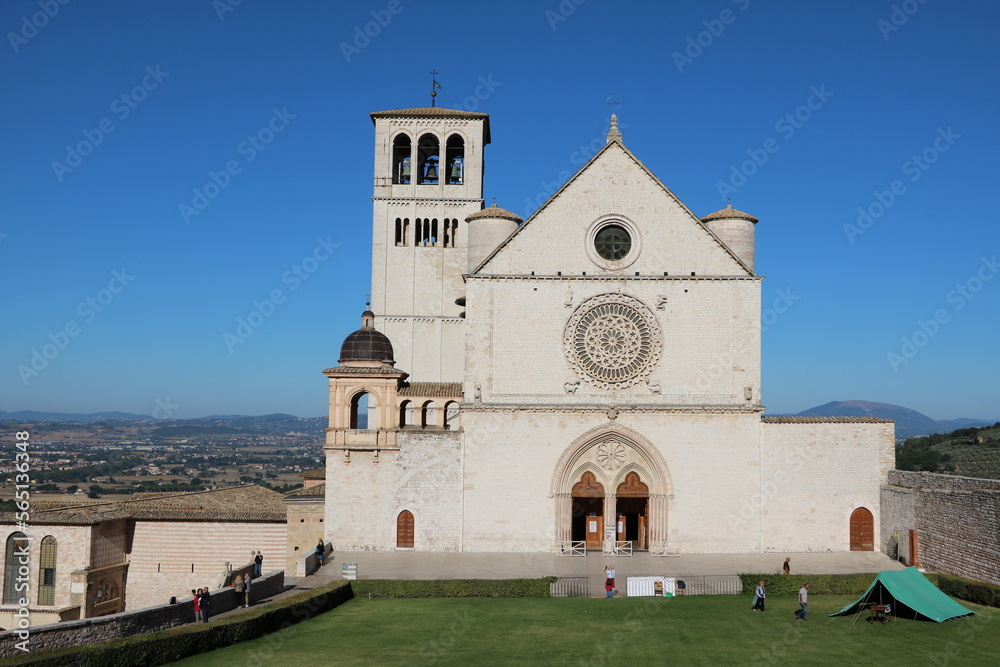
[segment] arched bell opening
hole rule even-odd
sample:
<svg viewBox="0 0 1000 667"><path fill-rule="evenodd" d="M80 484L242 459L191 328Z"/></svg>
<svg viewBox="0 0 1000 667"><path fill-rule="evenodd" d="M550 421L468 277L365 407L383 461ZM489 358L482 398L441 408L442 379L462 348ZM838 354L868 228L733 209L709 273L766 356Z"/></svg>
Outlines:
<svg viewBox="0 0 1000 667"><path fill-rule="evenodd" d="M464 140L459 134L454 134L447 138L446 147L446 171L447 179L446 183L450 185L459 185L463 183L464 177Z"/></svg>
<svg viewBox="0 0 1000 667"><path fill-rule="evenodd" d="M437 136L428 133L421 136L418 145L418 183L423 184L436 184L440 182L440 142Z"/></svg>
<svg viewBox="0 0 1000 667"><path fill-rule="evenodd" d="M393 140L392 161L392 182L395 184L411 184L412 160L412 142L410 137L405 134L400 134Z"/></svg>

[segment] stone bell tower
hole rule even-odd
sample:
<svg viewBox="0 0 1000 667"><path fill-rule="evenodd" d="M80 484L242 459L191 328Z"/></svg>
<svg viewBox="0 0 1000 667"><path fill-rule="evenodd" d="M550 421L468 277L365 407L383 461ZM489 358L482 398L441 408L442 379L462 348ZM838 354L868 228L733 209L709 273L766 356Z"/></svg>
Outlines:
<svg viewBox="0 0 1000 667"><path fill-rule="evenodd" d="M456 303L466 295L462 278L467 266L467 234L465 218L483 208L484 147L491 141L488 114L432 107L374 112L371 116L375 126L375 149L373 207L372 310L377 313L376 326L394 343L398 367L420 382L461 382L464 375L464 307Z"/></svg>

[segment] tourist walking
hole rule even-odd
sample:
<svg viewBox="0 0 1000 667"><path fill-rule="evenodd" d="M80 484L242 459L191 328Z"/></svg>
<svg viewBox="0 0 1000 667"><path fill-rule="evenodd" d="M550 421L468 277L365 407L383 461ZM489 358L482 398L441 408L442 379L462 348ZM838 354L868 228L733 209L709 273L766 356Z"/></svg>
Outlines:
<svg viewBox="0 0 1000 667"><path fill-rule="evenodd" d="M254 558L254 578L258 578L262 576L262 566L263 558L261 553L258 549Z"/></svg>
<svg viewBox="0 0 1000 667"><path fill-rule="evenodd" d="M765 600L766 592L764 583L761 579L755 589L755 598L752 610L758 610L763 613L765 610Z"/></svg>
<svg viewBox="0 0 1000 667"><path fill-rule="evenodd" d="M605 584L606 594L606 598L613 598L614 594L616 572L613 566L604 566L606 579Z"/></svg>
<svg viewBox="0 0 1000 667"><path fill-rule="evenodd" d="M324 565L325 547L324 543L322 539L320 539L315 549L316 556L319 566L321 567Z"/></svg>
<svg viewBox="0 0 1000 667"><path fill-rule="evenodd" d="M805 583L798 592L798 600L801 608L794 613L799 620L807 621L808 594L808 590L810 587L810 583Z"/></svg>
<svg viewBox="0 0 1000 667"><path fill-rule="evenodd" d="M786 557L782 567L782 572L785 576L790 574L790 557Z"/></svg>

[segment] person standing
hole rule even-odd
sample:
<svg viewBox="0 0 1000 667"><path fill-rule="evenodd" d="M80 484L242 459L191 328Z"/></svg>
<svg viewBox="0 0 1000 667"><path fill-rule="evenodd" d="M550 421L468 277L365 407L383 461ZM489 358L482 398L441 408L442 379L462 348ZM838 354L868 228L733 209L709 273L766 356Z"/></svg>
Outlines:
<svg viewBox="0 0 1000 667"><path fill-rule="evenodd" d="M758 610L763 613L765 610L765 600L766 592L764 583L761 579L755 589L755 601L752 610Z"/></svg>
<svg viewBox="0 0 1000 667"><path fill-rule="evenodd" d="M262 566L263 558L261 553L258 549L254 558L254 578L258 578L262 576Z"/></svg>
<svg viewBox="0 0 1000 667"><path fill-rule="evenodd" d="M249 607L251 603L251 579L249 573L244 574L244 607Z"/></svg>
<svg viewBox="0 0 1000 667"><path fill-rule="evenodd" d="M242 607L246 606L243 604L244 596L245 586L243 577L237 576L235 582L234 587L234 591L236 599L238 606Z"/></svg>
<svg viewBox="0 0 1000 667"><path fill-rule="evenodd" d="M195 618L195 623L200 622L202 618L201 611L202 611L200 601L202 590L198 589L198 591L192 590L193 600L193 607Z"/></svg>
<svg viewBox="0 0 1000 667"><path fill-rule="evenodd" d="M790 574L790 557L786 557L782 567L782 572L785 576Z"/></svg>
<svg viewBox="0 0 1000 667"><path fill-rule="evenodd" d="M324 565L325 547L323 540L319 539L318 543L315 549L316 557L320 568Z"/></svg>
<svg viewBox="0 0 1000 667"><path fill-rule="evenodd" d="M606 594L606 598L613 598L614 594L616 572L613 566L605 566L605 573L606 579L605 584Z"/></svg>
<svg viewBox="0 0 1000 667"><path fill-rule="evenodd" d="M204 623L209 623L209 615L211 600L211 595L208 587L205 586L201 598L201 602L202 618Z"/></svg>
<svg viewBox="0 0 1000 667"><path fill-rule="evenodd" d="M805 583L798 592L798 599L801 609L795 612L796 617L800 620L807 621L808 594L808 590L810 587L810 583Z"/></svg>

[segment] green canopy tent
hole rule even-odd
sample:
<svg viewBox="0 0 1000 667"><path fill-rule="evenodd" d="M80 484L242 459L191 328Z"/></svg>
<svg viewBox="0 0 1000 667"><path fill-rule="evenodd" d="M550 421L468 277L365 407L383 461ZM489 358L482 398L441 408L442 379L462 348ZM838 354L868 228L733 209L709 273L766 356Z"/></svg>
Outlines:
<svg viewBox="0 0 1000 667"><path fill-rule="evenodd" d="M925 619L940 622L976 613L954 601L923 576L914 566L900 571L881 571L866 592L855 602L829 616L841 616L859 613L870 605L883 604L890 604L893 616L912 619Z"/></svg>

